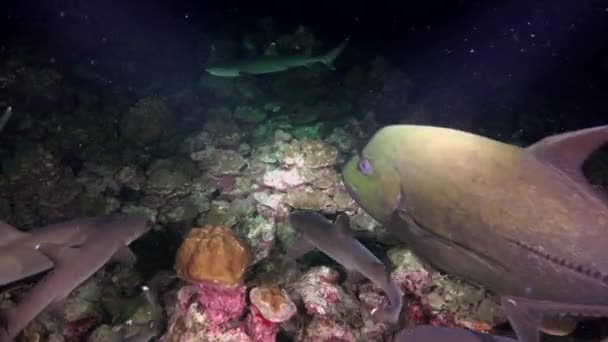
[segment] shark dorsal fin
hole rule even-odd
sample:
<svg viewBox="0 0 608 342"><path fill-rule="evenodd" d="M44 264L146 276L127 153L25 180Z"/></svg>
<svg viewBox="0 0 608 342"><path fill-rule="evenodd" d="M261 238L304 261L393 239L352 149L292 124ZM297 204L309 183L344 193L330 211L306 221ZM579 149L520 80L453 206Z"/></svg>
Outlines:
<svg viewBox="0 0 608 342"><path fill-rule="evenodd" d="M582 167L587 158L595 151L601 147L604 143L608 143L608 125L594 127L568 132L547 137L528 147L527 150L543 161L551 164L576 181L587 186L590 186L583 173ZM602 194L602 198L606 201L606 195Z"/></svg>
<svg viewBox="0 0 608 342"><path fill-rule="evenodd" d="M341 214L336 217L335 224L335 226L337 233L343 236L348 236L350 233L350 220L348 215L344 214Z"/></svg>
<svg viewBox="0 0 608 342"><path fill-rule="evenodd" d="M52 260L56 268L66 260L73 260L75 252L78 250L76 247L72 247L59 244L51 243L45 243L36 246L35 248L47 257Z"/></svg>
<svg viewBox="0 0 608 342"><path fill-rule="evenodd" d="M4 222L0 221L0 246L6 245L11 242L23 237L27 235L27 233L23 232L8 224Z"/></svg>

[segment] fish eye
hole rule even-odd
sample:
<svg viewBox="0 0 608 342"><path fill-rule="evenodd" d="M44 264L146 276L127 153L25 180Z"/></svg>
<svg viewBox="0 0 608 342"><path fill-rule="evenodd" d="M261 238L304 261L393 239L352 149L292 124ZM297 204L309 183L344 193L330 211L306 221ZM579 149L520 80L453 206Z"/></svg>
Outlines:
<svg viewBox="0 0 608 342"><path fill-rule="evenodd" d="M361 158L359 161L358 166L359 171L366 175L370 175L372 172L372 167L370 162L369 159L365 158Z"/></svg>

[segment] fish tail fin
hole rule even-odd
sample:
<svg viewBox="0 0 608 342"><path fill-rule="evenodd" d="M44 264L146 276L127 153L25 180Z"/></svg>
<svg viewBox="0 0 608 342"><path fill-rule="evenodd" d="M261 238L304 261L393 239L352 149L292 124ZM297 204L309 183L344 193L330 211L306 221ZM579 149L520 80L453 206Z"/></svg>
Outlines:
<svg viewBox="0 0 608 342"><path fill-rule="evenodd" d="M351 37L347 37L340 45L326 53L325 55L321 57L321 62L326 65L329 69L334 70L335 70L334 62L336 58L340 55L348 43L350 38Z"/></svg>

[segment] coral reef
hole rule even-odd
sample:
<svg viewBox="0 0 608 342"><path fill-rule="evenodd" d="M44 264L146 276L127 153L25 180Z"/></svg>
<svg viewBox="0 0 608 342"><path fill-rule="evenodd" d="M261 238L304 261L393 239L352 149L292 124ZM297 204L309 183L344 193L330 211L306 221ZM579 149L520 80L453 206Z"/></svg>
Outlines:
<svg viewBox="0 0 608 342"><path fill-rule="evenodd" d="M0 62L0 87L5 93L0 105L18 108L0 134L0 218L24 230L70 218L117 212L146 214L154 223L157 236L140 248L144 265L149 257L170 269L174 265L179 281L160 272L157 264L144 266L157 276L143 276L139 270L104 268L70 295L57 316L49 308L23 332L25 340L76 340L105 341L115 338L119 329L134 329L124 322L146 323L150 318L143 314L146 306L133 290L142 284L166 280L161 288L162 306L169 320L162 341L274 341L280 332L298 341L381 341L389 336L386 326L369 321L369 311L388 299L367 279L352 287L342 280L341 268L317 253L290 267L275 266L287 260L285 253L300 242L285 220L291 210L316 210L330 217L343 212L349 215L353 233L363 240L376 242L374 253L387 254L393 277L408 300L403 314L405 327L423 324L466 327L478 331L490 331L505 320L496 298L483 289L459 282L419 262L411 253L355 203L342 184L340 173L341 162L352 156L380 125L374 117L408 113L392 120L412 123L451 122L449 116L464 107L455 92L437 98L452 98L455 109L437 101L415 102L409 91L418 86L416 78L377 55L369 64L339 65L335 72L317 66L275 74L262 80L251 77L232 79L203 75L193 85L177 86L160 81L135 87L108 83L108 78L86 64L75 67L74 74L96 85L95 91L87 90L47 63L32 63L27 53L10 50ZM239 49L247 56L311 53L325 50L329 43L321 42L307 27L299 27L291 33L278 35L270 18L259 21L259 30L238 41L217 37L209 63L238 55ZM605 188L608 183L606 148L584 169L597 186ZM522 125L532 129L504 135L521 144L542 130L555 130L554 124L521 118ZM29 280L0 293L0 306L11 306ZM131 75L135 60L116 56L122 72ZM145 49L124 40L125 49ZM442 115L432 114L439 105Z"/></svg>
<svg viewBox="0 0 608 342"><path fill-rule="evenodd" d="M156 142L173 134L175 125L174 121L173 114L167 105L161 99L151 98L143 98L136 103L123 117L120 125L122 136L130 142L143 145Z"/></svg>
<svg viewBox="0 0 608 342"><path fill-rule="evenodd" d="M201 228L193 228L187 236L177 252L176 261L176 269L178 276L188 281L197 283L208 282L220 283L229 286L234 286L241 282L244 272L250 263L251 257L248 249L228 226L209 226Z"/></svg>
<svg viewBox="0 0 608 342"><path fill-rule="evenodd" d="M250 306L249 313L246 319L247 331L254 341L267 342L276 341L276 335L279 329L279 323L287 322L296 314L297 308L285 290L277 287L256 287L250 290L249 295L252 305Z"/></svg>

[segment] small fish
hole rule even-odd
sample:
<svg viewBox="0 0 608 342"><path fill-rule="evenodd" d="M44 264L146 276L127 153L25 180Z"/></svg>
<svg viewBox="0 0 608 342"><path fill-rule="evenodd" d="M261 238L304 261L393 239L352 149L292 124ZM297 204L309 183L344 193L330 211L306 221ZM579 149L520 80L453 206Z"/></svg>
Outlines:
<svg viewBox="0 0 608 342"><path fill-rule="evenodd" d="M398 287L381 261L356 239L349 232L350 225L348 216L343 214L338 216L334 225L319 213L310 211L298 211L290 214L288 220L293 229L302 235L304 240L299 242L302 253L313 248L317 248L335 260L349 271L362 274L383 290L389 299L389 305L383 309L375 308L372 312L372 319L378 322L383 322L393 325L398 323L402 307L402 295Z"/></svg>
<svg viewBox="0 0 608 342"><path fill-rule="evenodd" d="M285 71L297 67L307 67L317 63L321 63L325 65L331 70L335 69L333 64L335 60L342 52L348 43L348 38L338 46L323 55L317 56L300 55L290 56L264 56L256 59L244 61L232 64L212 66L205 69L210 75L221 77L236 77L246 75L255 75L273 73Z"/></svg>
<svg viewBox="0 0 608 342"><path fill-rule="evenodd" d="M15 307L0 313L0 342L10 342L41 312L49 305L60 302L68 296L71 292L112 259L126 263L131 264L135 261L135 256L128 247L129 244L149 230L147 218L142 216L115 215L98 218L97 225L104 226L87 237L86 241L78 247L67 247L63 245L48 243L37 245L36 249L52 260L56 267L37 283Z"/></svg>
<svg viewBox="0 0 608 342"><path fill-rule="evenodd" d="M478 333L468 330L460 328L452 328L438 327L427 325L419 325L410 330L405 329L400 331L393 336L391 342L516 342L517 340L511 338L500 336Z"/></svg>

